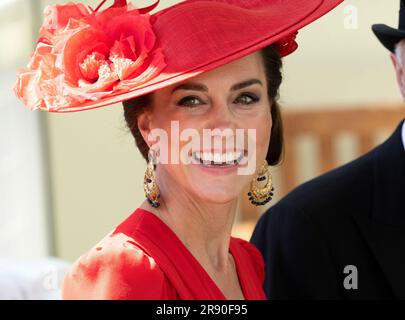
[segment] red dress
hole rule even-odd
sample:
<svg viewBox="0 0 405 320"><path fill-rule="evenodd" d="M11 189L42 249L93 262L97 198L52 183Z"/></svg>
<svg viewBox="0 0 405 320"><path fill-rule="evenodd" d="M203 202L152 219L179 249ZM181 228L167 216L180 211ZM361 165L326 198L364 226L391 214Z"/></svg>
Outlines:
<svg viewBox="0 0 405 320"><path fill-rule="evenodd" d="M80 256L65 277L62 294L64 299L152 299L225 300L226 298L219 288L201 265L171 229L160 219L148 211L138 208L129 217L84 255ZM242 239L231 237L229 250L235 262L240 284L245 299L264 300L266 296L262 288L264 280L264 262L260 252L250 243Z"/></svg>

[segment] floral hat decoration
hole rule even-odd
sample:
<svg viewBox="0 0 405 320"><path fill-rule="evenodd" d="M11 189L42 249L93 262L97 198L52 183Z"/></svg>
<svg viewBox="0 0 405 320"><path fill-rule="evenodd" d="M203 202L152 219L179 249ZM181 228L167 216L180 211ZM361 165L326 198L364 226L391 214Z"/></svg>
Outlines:
<svg viewBox="0 0 405 320"><path fill-rule="evenodd" d="M297 48L295 38L299 29L319 18L340 4L343 0L186 0L152 14L149 12L158 6L159 0L151 5L141 8L125 0L115 0L111 6L103 10L104 0L94 9L81 4L72 3L45 7L45 18L39 32L40 38L26 68L19 70L14 89L16 96L31 110L39 109L50 112L71 112L97 108L140 96L187 79L242 57L271 44L275 44L281 56L286 56Z"/></svg>

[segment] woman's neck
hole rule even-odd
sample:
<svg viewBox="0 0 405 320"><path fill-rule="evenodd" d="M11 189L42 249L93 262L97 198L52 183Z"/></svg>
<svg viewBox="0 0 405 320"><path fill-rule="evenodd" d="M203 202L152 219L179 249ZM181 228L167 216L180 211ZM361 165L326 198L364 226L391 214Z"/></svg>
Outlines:
<svg viewBox="0 0 405 320"><path fill-rule="evenodd" d="M208 203L200 201L186 192L182 192L177 188L165 188L164 185L160 185L161 195L161 204L158 208L154 208L146 201L140 206L156 215L170 227L198 261L207 269L211 269L216 272L225 272L229 267L229 243L237 206L237 199L230 202L222 204Z"/></svg>

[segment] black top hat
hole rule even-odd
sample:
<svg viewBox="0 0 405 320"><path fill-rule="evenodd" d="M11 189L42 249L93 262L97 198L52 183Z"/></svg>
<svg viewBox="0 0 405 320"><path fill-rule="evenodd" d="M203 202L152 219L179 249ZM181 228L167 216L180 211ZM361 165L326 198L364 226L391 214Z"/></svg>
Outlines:
<svg viewBox="0 0 405 320"><path fill-rule="evenodd" d="M405 38L405 0L401 0L400 3L399 18L399 22L398 29L393 28L388 26L384 24L376 24L372 25L372 29L374 33L379 40L386 48L394 53L396 44L401 40Z"/></svg>

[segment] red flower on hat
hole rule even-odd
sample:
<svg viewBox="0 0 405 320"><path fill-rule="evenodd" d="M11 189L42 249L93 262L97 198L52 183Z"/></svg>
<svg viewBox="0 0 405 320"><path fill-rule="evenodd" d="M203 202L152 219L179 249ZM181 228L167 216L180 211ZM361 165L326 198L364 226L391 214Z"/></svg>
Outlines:
<svg viewBox="0 0 405 320"><path fill-rule="evenodd" d="M298 45L295 40L298 33L298 31L296 31L284 37L275 43L277 49L281 57L282 56L283 57L295 51L298 47Z"/></svg>
<svg viewBox="0 0 405 320"><path fill-rule="evenodd" d="M87 100L97 100L106 96L122 93L142 84L159 74L166 65L161 48L156 46L156 38L150 22L150 15L146 13L153 9L159 1L146 8L138 9L122 0L115 0L114 5L102 11L98 11L105 0L94 10L88 10L83 4L73 4L48 6L45 10L45 19L40 31L40 37L35 50L26 69L20 69L14 90L17 95L29 109L43 109L49 111L61 110L74 107Z"/></svg>

